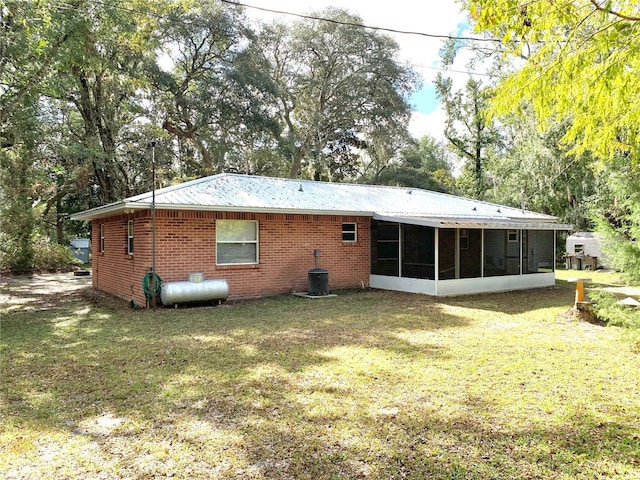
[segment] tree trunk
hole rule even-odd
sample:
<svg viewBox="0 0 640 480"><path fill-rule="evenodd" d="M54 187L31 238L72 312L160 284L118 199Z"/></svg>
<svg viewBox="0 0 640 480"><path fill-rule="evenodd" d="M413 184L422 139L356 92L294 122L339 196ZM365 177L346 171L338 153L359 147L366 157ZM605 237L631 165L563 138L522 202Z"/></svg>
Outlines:
<svg viewBox="0 0 640 480"><path fill-rule="evenodd" d="M64 214L62 211L62 197L58 197L56 201L56 240L59 245L64 245L64 221L63 223Z"/></svg>

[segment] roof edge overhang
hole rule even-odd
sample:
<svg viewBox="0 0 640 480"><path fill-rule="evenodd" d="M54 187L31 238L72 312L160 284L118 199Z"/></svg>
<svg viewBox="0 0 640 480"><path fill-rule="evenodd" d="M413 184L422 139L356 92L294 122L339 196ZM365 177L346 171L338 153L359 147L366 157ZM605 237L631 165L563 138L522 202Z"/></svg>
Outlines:
<svg viewBox="0 0 640 480"><path fill-rule="evenodd" d="M281 214L318 215L336 215L351 216L372 217L374 212L356 211L324 210L283 208L255 207L239 207L215 205L180 205L155 203L155 210L211 211L216 212L270 213ZM149 202L119 202L76 213L70 216L70 220L81 221L87 221L119 215L133 213L137 211L150 210L153 205Z"/></svg>
<svg viewBox="0 0 640 480"><path fill-rule="evenodd" d="M561 231L574 229L571 225L547 221L525 220L504 218L496 219L491 218L475 219L459 218L461 219L432 217L422 217L395 215L390 215L374 214L372 219L383 221L439 228L494 229L521 229L544 230L559 230Z"/></svg>
<svg viewBox="0 0 640 480"><path fill-rule="evenodd" d="M440 228L528 229L547 230L573 230L571 225L554 222L503 218L499 219L489 218L476 219L462 218L421 217L398 215L388 215L362 211L316 210L304 210L288 208L250 207L244 207L200 205L185 205L163 204L155 203L155 210L175 210L198 211L289 214L310 215L336 215L370 217L376 220ZM139 211L150 210L153 205L149 202L127 202L123 201L106 205L70 215L71 220L78 221L89 221L101 218L132 213Z"/></svg>

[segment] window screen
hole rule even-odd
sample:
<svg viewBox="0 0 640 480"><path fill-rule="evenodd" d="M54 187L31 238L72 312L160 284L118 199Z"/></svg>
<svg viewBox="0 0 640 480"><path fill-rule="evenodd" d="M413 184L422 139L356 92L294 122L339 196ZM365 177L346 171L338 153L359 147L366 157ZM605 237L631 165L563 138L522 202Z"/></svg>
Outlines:
<svg viewBox="0 0 640 480"><path fill-rule="evenodd" d="M357 242L357 223L342 223L342 242Z"/></svg>
<svg viewBox="0 0 640 480"><path fill-rule="evenodd" d="M132 255L134 251L134 223L131 219L127 224L127 254Z"/></svg>
<svg viewBox="0 0 640 480"><path fill-rule="evenodd" d="M216 250L217 256L216 263L220 265L227 264L253 264L258 263L258 224L256 221L234 220L218 220L216 223Z"/></svg>

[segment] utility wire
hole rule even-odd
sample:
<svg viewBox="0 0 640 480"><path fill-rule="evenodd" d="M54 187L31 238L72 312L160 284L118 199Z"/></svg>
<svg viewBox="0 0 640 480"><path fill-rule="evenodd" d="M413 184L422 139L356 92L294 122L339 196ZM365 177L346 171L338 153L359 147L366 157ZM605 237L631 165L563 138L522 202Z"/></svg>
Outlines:
<svg viewBox="0 0 640 480"><path fill-rule="evenodd" d="M411 64L412 68L417 68L434 70L447 73L451 73L464 74L476 76L481 76L493 78L498 78L499 75L488 73L483 73L466 70L459 70L447 68L445 67L431 66L416 64Z"/></svg>
<svg viewBox="0 0 640 480"><path fill-rule="evenodd" d="M246 4L230 0L218 0L224 3L231 5L273 13L285 15L343 25L401 34L422 36L431 38L472 41L480 41L501 43L498 39L432 34L421 32L406 31L382 27L375 27L353 22L344 22L328 18L270 9ZM442 67L422 65L411 65L415 68L421 68L434 70L449 73L467 74L469 75L490 77L494 78L498 76L494 74L458 70ZM125 7L121 5L109 3L102 0L92 0L95 5L108 6L131 13L142 14L149 14L154 17L160 19L166 18L147 11ZM62 10L71 10L75 7L67 3L61 1L55 5L55 8Z"/></svg>
<svg viewBox="0 0 640 480"><path fill-rule="evenodd" d="M450 35L434 34L424 32L408 31L395 29L384 27L376 27L354 22L346 22L329 18L291 12L260 7L232 0L219 0L223 3L261 11L283 15L292 16L305 19L321 21L340 25L364 28L377 31L381 31L399 34L421 36L430 38L454 40L474 41L498 43L502 43L500 39Z"/></svg>

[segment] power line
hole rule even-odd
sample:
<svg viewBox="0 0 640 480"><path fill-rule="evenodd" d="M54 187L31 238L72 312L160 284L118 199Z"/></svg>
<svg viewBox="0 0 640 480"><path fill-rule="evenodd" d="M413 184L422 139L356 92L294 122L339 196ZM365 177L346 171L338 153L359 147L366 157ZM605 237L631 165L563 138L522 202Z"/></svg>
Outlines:
<svg viewBox="0 0 640 480"><path fill-rule="evenodd" d="M431 66L416 64L410 64L414 68L418 68L429 69L444 72L452 73L465 74L477 76L481 76L493 78L498 78L499 75L488 73L482 73L473 71L465 70L461 70L451 69L443 67Z"/></svg>
<svg viewBox="0 0 640 480"><path fill-rule="evenodd" d="M232 0L218 0L222 3L230 5L272 13L306 19L326 22L346 26L350 26L368 29L370 30L387 32L405 35L411 35L439 39L450 40L473 41L495 43L502 43L501 39L438 34L434 34L423 32L410 31L395 29L387 27L377 27L355 22L346 22L329 18L272 9L247 4ZM158 19L164 19L164 16L155 14L151 12L112 4L99 0L92 0L95 5L107 6L131 13L142 14L147 14ZM71 5L60 1L54 8L70 10L76 8Z"/></svg>
<svg viewBox="0 0 640 480"><path fill-rule="evenodd" d="M407 35L421 36L430 38L454 40L473 41L501 43L501 40L497 39L450 35L434 34L424 32L408 31L384 27L376 27L354 22L347 22L329 18L291 12L260 7L232 0L219 0L223 3L266 12L306 19L326 22L341 25L358 27L378 31Z"/></svg>
<svg viewBox="0 0 640 480"><path fill-rule="evenodd" d="M462 36L431 34L423 32L418 32L406 31L382 27L375 27L353 22L345 22L329 18L277 10L245 4L231 0L218 0L224 3L235 6L279 14L343 25L401 34L422 36L430 38L472 41L494 42L501 43L499 39L468 37ZM112 7L125 12L149 15L160 20L165 19L164 16L155 14L152 12L126 7L116 4L112 4L102 0L93 0L94 5L107 6ZM415 68L422 68L435 70L445 72L490 77L496 78L496 74L482 73L471 71L456 70L447 68L422 65L411 65ZM61 1L55 5L55 8L62 10L71 10L75 7L67 3Z"/></svg>

